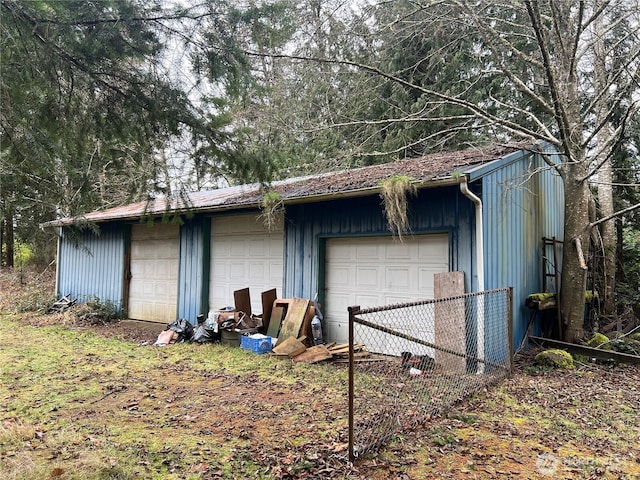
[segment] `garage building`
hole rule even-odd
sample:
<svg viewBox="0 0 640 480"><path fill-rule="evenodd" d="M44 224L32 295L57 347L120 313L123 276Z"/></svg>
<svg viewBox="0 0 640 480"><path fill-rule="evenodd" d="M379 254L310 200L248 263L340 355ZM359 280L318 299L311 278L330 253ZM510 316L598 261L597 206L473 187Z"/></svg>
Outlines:
<svg viewBox="0 0 640 480"><path fill-rule="evenodd" d="M525 296L542 288L542 237L563 237L563 191L561 179L542 158L553 159L553 152L541 152L539 146L512 145L487 147L436 154L367 167L275 182L267 189L258 185L244 185L199 192L174 200L162 198L52 221L43 226L59 229L57 295L68 295L82 301L94 298L114 303L131 318L166 323L180 317L195 322L196 314L233 304L233 290L250 287L253 311L261 311L260 292L276 287L279 297L318 298L323 306L328 339L343 342L347 338L348 305L375 306L433 298L433 273L462 270L466 292L513 286L514 345L525 335L529 314L524 305ZM408 196L409 230L401 241L389 231L380 197L382 182L395 176L409 176L418 193ZM262 201L266 192L275 192L283 205L270 229L265 227Z"/></svg>

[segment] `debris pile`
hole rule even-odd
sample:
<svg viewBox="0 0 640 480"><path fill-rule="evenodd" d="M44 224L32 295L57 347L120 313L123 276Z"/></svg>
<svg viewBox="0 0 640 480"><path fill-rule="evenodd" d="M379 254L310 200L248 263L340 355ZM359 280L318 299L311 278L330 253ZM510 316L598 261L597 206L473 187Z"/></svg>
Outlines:
<svg viewBox="0 0 640 480"><path fill-rule="evenodd" d="M61 298L55 302L48 308L46 312L47 314L58 313L62 313L77 303L77 299L70 299L70 295L66 295Z"/></svg>
<svg viewBox="0 0 640 480"><path fill-rule="evenodd" d="M290 298L278 299L275 288L262 293L262 301L263 313L256 315L252 313L248 287L234 292L234 307L229 306L215 311L210 311L206 318L200 314L195 325L185 319L178 319L168 324L165 330L159 334L154 346L164 346L179 342L209 343L218 342L242 348L260 354L269 353L274 356L289 359L295 362L315 363L327 360L334 360L338 362L348 362L349 354L349 345L332 343L326 344L323 339L322 326L323 316L318 303L313 300L302 298ZM354 344L354 357L356 361L375 361L366 349L364 344Z"/></svg>

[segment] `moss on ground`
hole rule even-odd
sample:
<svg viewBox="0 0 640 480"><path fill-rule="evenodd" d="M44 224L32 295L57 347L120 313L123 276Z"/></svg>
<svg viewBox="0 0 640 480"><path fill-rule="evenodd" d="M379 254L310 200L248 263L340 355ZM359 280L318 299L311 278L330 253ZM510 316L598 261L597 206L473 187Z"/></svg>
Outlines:
<svg viewBox="0 0 640 480"><path fill-rule="evenodd" d="M552 368L569 369L575 368L572 356L566 351L558 349L548 349L536 355L535 360L536 364L543 366Z"/></svg>

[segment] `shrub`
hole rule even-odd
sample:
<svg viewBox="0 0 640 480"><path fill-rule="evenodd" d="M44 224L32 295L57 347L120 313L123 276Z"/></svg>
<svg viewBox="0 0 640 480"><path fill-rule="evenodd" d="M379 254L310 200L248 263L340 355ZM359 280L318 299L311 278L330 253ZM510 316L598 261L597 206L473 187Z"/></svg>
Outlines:
<svg viewBox="0 0 640 480"><path fill-rule="evenodd" d="M75 324L102 325L115 322L122 318L122 316L118 308L113 302L107 301L103 302L96 298L83 303L77 304L69 308L64 314L67 320Z"/></svg>
<svg viewBox="0 0 640 480"><path fill-rule="evenodd" d="M20 313L31 312L44 313L47 309L55 300L54 288L55 280L55 276L50 272L38 273L31 269L26 269L2 268L0 271L0 309L6 312L13 313Z"/></svg>

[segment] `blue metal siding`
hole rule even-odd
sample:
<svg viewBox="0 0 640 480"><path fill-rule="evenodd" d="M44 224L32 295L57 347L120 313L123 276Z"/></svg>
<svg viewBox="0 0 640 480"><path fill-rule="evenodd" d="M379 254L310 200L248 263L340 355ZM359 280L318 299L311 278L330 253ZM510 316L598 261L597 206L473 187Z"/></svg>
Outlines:
<svg viewBox="0 0 640 480"><path fill-rule="evenodd" d="M324 239L334 237L351 237L363 235L390 235L384 216L380 199L378 195L306 204L287 205L287 216L285 224L285 264L284 297L313 298L317 292L323 302L320 282L324 275L323 251ZM409 215L412 233L417 234L448 232L450 240L450 259L451 270L465 270L465 281L468 292L475 282L472 262L473 238L473 203L461 194L457 186L421 190L417 196L409 200Z"/></svg>
<svg viewBox="0 0 640 480"><path fill-rule="evenodd" d="M195 324L198 313L207 314L208 304L210 256L211 219L206 217L198 217L183 224L180 229L180 243L178 289L178 317L186 319Z"/></svg>
<svg viewBox="0 0 640 480"><path fill-rule="evenodd" d="M121 310L123 305L123 293L126 226L119 224L104 224L98 226L97 232L90 230L71 230L68 226L62 229L58 262L58 296L68 295L72 298L77 298L80 303L92 299L98 299L103 302L111 302Z"/></svg>
<svg viewBox="0 0 640 480"><path fill-rule="evenodd" d="M482 189L484 233L485 287L489 289L511 286L513 291L514 327L513 334L514 347L518 347L524 336L531 313L524 305L527 295L542 290L542 271L541 248L543 236L562 238L563 226L563 189L560 177L547 167L539 155L521 153L519 157L484 176L482 180Z"/></svg>

